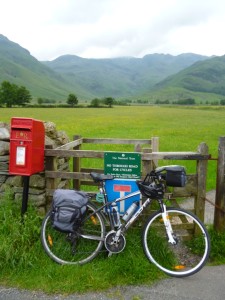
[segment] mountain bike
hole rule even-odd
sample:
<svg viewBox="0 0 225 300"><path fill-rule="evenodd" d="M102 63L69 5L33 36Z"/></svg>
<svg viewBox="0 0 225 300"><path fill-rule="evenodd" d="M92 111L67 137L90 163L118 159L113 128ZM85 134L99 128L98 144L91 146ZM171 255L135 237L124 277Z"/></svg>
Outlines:
<svg viewBox="0 0 225 300"><path fill-rule="evenodd" d="M41 240L45 251L54 261L60 264L84 264L89 262L93 259L102 251L106 251L110 255L119 253L124 250L126 243L125 234L129 228L140 216L145 209L155 201L158 203L159 209L149 215L143 228L142 237L142 246L147 259L161 270L170 276L179 277L189 276L199 271L206 263L209 256L210 248L210 242L209 235L205 226L201 220L191 212L177 207L167 207L167 202L164 198L167 186L184 186L186 179L185 169L181 166L165 166L158 167L147 175L143 181L136 180L137 190L130 193L125 193L120 197L109 202L105 184L116 179L112 176L93 172L90 174L95 183L99 184L99 191L98 195L103 203L96 205L92 199L87 203L87 210L79 228L73 232L67 233L63 233L56 230L52 227L51 212L47 214L43 221L41 232ZM122 215L118 208L118 204L133 198L135 200L138 195L141 201L134 201Z"/></svg>

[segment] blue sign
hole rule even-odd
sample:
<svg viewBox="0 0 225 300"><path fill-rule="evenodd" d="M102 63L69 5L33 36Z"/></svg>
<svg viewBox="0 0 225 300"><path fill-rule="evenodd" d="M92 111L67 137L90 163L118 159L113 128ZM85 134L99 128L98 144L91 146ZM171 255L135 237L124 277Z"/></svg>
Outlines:
<svg viewBox="0 0 225 300"><path fill-rule="evenodd" d="M136 180L129 179L131 180L116 179L112 179L114 180L107 180L105 183L105 188L107 193L108 199L110 202L118 198L120 198L134 192L139 191L136 181ZM129 207L132 203L137 201L140 202L140 195L137 195L122 201L118 202L117 203L120 214L124 214L124 213Z"/></svg>

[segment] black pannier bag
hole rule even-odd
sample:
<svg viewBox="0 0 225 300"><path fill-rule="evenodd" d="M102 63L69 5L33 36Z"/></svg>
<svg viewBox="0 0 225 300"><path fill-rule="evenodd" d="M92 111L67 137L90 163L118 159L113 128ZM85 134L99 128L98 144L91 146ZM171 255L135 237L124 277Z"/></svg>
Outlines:
<svg viewBox="0 0 225 300"><path fill-rule="evenodd" d="M87 194L81 191L70 190L66 189L56 189L53 195L52 211L51 212L52 225L56 230L67 233L71 233L76 231L78 229L85 214L87 206L88 198Z"/></svg>
<svg viewBox="0 0 225 300"><path fill-rule="evenodd" d="M184 187L186 183L186 172L184 167L182 166L172 166L171 168L169 167L166 168L166 175L165 177L167 186L176 187Z"/></svg>

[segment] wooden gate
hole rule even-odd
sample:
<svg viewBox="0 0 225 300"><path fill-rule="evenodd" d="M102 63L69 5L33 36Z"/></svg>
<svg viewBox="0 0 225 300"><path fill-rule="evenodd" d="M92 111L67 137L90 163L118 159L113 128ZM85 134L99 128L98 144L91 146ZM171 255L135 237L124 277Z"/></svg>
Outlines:
<svg viewBox="0 0 225 300"><path fill-rule="evenodd" d="M82 150L82 146L88 144L92 145L96 144L101 145L134 145L134 152L137 152L141 154L142 167L142 177L144 177L153 167L158 165L158 160L191 160L196 161L196 174L188 174L188 183L185 188L174 188L172 192L174 197L189 197L191 196L195 198L194 212L198 215L200 219L204 221L205 201L206 192L207 162L209 157L207 145L204 143L200 144L196 152L159 152L159 140L156 136L148 140L132 139L117 139L83 138L79 136L76 136L73 141L63 146L53 149L45 149L46 163L46 183L47 189L46 194L50 197L52 196L52 192L57 188L57 179L60 178L70 179L73 183L71 188L79 189L83 186L92 186L97 185L91 180L90 173L92 171L104 173L103 168L91 168L83 167L81 160L87 158L103 160L105 151L93 150ZM72 168L72 172L66 172L57 170L56 157L69 157L73 159Z"/></svg>

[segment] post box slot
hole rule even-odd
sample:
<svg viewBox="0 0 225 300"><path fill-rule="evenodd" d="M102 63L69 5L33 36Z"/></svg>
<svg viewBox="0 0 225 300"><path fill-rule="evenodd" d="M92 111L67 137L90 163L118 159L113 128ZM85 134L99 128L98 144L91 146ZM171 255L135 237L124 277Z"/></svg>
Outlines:
<svg viewBox="0 0 225 300"><path fill-rule="evenodd" d="M24 126L20 125L22 126L18 125L20 126L11 125L11 128L14 129L18 129L31 130L32 128L33 127L26 125Z"/></svg>

